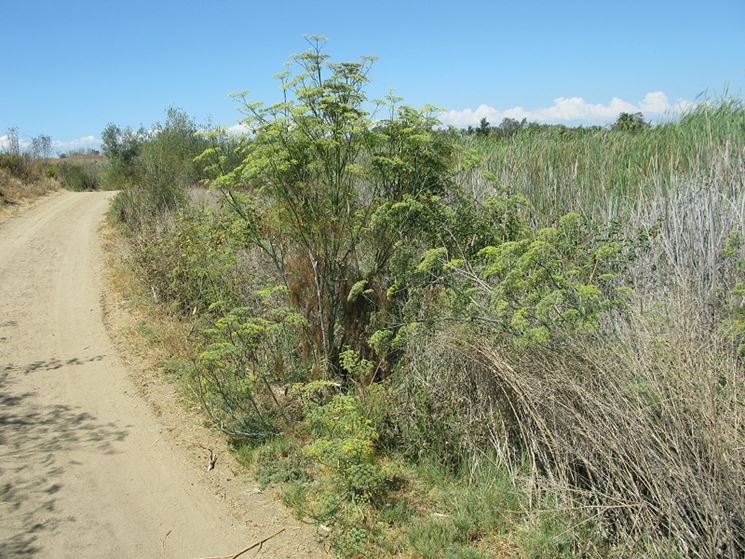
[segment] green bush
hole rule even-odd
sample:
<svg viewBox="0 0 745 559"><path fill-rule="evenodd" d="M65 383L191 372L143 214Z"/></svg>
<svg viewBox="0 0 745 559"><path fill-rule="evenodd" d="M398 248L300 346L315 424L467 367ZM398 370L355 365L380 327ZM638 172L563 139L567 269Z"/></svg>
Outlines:
<svg viewBox="0 0 745 559"><path fill-rule="evenodd" d="M302 318L291 312L272 313L262 316L254 309L246 307L235 307L222 312L210 327L203 329L201 351L197 357L194 378L195 389L204 407L222 430L237 440L259 441L269 439L279 434L279 421L285 414L286 401L282 400L282 390L294 371L285 369L294 339L292 333ZM219 303L210 310L219 311Z"/></svg>
<svg viewBox="0 0 745 559"><path fill-rule="evenodd" d="M306 457L308 477L301 486L294 484L294 496L290 500L300 513L332 526L332 541L338 554L343 557L360 557L376 547L380 531L375 519L391 487L392 472L381 460L377 448L378 434L371 419L365 416L363 407L355 396L344 394L329 394L337 388L330 381L318 381L294 387L294 392L300 399L304 416L303 429L308 437L300 452Z"/></svg>
<svg viewBox="0 0 745 559"><path fill-rule="evenodd" d="M306 420L312 439L307 449L308 455L319 465L328 470L339 497L365 501L380 498L386 487L386 472L377 457L376 444L379 435L374 428L371 420L364 416L358 401L353 395L335 395L327 404L318 405L309 398L305 398Z"/></svg>
<svg viewBox="0 0 745 559"><path fill-rule="evenodd" d="M64 162L57 165L55 175L64 187L70 190L77 191L87 191L96 190L99 185L99 179L97 171L91 166Z"/></svg>
<svg viewBox="0 0 745 559"><path fill-rule="evenodd" d="M526 340L541 342L547 341L552 333L558 331L563 335L579 332L596 332L606 312L620 306L629 290L619 280L619 274L625 270L624 264L629 261L629 248L618 234L584 224L577 213L570 213L560 219L557 227L542 228L524 238L484 248L480 253L484 263L479 276L489 287L483 290L489 295L481 319L495 320L500 330Z"/></svg>
<svg viewBox="0 0 745 559"><path fill-rule="evenodd" d="M123 129L111 124L103 132L103 151L109 161L102 177L107 188L122 190L111 214L137 232L158 217L184 206L187 199L187 188L202 179L203 169L193 161L207 146L207 140L200 135L196 124L182 111L172 108L167 111L165 123L154 125L151 131Z"/></svg>
<svg viewBox="0 0 745 559"><path fill-rule="evenodd" d="M231 222L227 216L220 215L209 209L194 208L180 213L161 223L144 226L133 238L133 260L142 273L142 279L157 299L167 301L180 312L193 314L204 313L212 304L221 303L228 307L239 304L238 282L242 280L236 273L236 245L230 237ZM141 200L129 189L118 194L112 205L112 212L126 212L135 211L136 205Z"/></svg>
<svg viewBox="0 0 745 559"><path fill-rule="evenodd" d="M311 39L312 49L294 57L296 75L279 77L287 102L266 107L243 99L248 124L257 133L241 145L242 163L230 172L219 172L211 184L222 191L228 204L244 219L243 242L267 254L276 280L288 286L288 301L306 320L308 347L321 378L349 381L339 358L347 345L364 354L369 352L364 335L376 312L387 306L385 295L391 276L417 256L420 247L400 244L401 233L406 238L429 240L438 220L427 210L447 208L444 198L454 184L455 153L453 139L438 132L432 107L421 110L397 106L398 100L392 97L385 101L390 117L374 123L367 111L365 88L371 60L366 58L354 63L330 63L321 51L321 42ZM199 160L212 169L221 169L227 155L210 147ZM374 287L361 298L350 299L350 288L364 279ZM382 213L395 212L400 229L385 228ZM427 223L425 232L418 226Z"/></svg>

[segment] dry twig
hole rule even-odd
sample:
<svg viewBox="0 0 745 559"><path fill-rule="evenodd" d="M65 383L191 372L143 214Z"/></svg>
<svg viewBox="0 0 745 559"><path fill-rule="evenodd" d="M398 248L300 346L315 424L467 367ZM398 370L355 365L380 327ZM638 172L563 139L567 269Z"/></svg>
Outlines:
<svg viewBox="0 0 745 559"><path fill-rule="evenodd" d="M261 551L263 544L272 539L280 534L286 530L283 528L275 533L249 546L233 555L200 558L203 559L236 559L247 552L258 547Z"/></svg>

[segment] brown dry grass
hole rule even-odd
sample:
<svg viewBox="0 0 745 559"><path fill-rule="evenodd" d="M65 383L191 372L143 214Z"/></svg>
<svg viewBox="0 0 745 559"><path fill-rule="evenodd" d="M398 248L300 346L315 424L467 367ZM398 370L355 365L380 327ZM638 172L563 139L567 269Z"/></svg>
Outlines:
<svg viewBox="0 0 745 559"><path fill-rule="evenodd" d="M572 340L553 347L522 349L501 347L498 341L482 338L465 342L459 335L441 335L420 352L419 386L441 403L438 420L458 435L456 440L477 450L490 445L499 459L516 471L529 463L536 492L556 495L569 515L574 509L594 518L595 530L619 539L632 557L639 546L695 558L742 557L745 548L745 372L728 338L710 328L690 305L670 305L663 309L633 315L622 337Z"/></svg>
<svg viewBox="0 0 745 559"><path fill-rule="evenodd" d="M23 181L13 176L3 169L0 169L0 206L17 204L25 200L39 197L47 194L60 188L59 184L55 179L46 177L40 178L30 181Z"/></svg>
<svg viewBox="0 0 745 559"><path fill-rule="evenodd" d="M4 169L0 169L0 222L8 218L21 212L29 206L46 196L61 189L60 185L55 179L47 178L26 182L12 176Z"/></svg>

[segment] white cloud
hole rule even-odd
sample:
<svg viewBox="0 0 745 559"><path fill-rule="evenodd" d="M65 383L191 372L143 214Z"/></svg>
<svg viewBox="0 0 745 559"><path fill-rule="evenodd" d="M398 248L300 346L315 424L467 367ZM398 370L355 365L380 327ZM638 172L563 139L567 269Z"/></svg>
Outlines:
<svg viewBox="0 0 745 559"><path fill-rule="evenodd" d="M461 127L477 126L483 117L493 124L498 124L503 118L524 119L535 122L556 123L564 122L605 123L616 119L620 112L641 112L648 118L680 113L690 107L694 103L681 99L671 102L663 91L648 92L640 102L632 103L614 96L607 104L597 103L590 103L581 97L557 97L551 106L528 110L520 106L500 110L485 104L480 105L475 109L450 110L439 115L443 124Z"/></svg>
<svg viewBox="0 0 745 559"><path fill-rule="evenodd" d="M226 128L226 133L231 136L247 136L251 134L251 128L246 124L241 122L233 125Z"/></svg>
<svg viewBox="0 0 745 559"><path fill-rule="evenodd" d="M96 149L100 147L100 140L91 134L74 139L65 141L53 140L52 145L53 149L58 152L64 152L72 150L89 148Z"/></svg>

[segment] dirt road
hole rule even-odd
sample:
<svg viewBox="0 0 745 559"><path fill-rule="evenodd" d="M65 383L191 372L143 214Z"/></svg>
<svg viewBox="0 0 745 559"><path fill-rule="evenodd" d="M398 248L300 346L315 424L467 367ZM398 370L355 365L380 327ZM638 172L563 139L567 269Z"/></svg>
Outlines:
<svg viewBox="0 0 745 559"><path fill-rule="evenodd" d="M197 558L230 555L269 533L240 519L197 477L187 457L164 438L159 421L138 394L103 325L100 304L103 258L98 229L113 194L60 192L0 225L0 558ZM262 552L263 556L286 557L296 554L272 550L271 541Z"/></svg>

